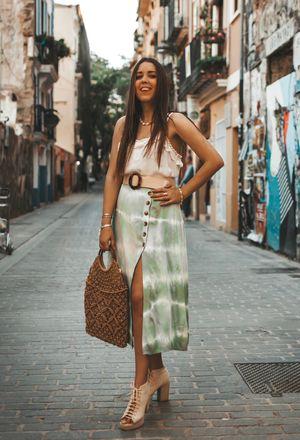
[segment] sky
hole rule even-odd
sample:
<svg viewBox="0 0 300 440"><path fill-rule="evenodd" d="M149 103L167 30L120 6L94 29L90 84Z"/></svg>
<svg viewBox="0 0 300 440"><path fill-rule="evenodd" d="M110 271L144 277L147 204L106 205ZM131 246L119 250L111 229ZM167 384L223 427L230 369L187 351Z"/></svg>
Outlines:
<svg viewBox="0 0 300 440"><path fill-rule="evenodd" d="M122 55L131 60L134 51L133 44L133 33L137 26L136 18L137 14L138 0L55 0L55 3L66 4L79 4L83 17L89 41L91 52L95 53L99 56L108 60L111 66L116 67L120 67L124 62L119 55Z"/></svg>

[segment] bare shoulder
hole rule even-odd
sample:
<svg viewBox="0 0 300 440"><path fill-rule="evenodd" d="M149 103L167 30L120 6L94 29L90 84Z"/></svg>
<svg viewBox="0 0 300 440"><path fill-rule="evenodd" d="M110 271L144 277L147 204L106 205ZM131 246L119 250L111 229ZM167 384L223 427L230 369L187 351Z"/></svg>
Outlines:
<svg viewBox="0 0 300 440"><path fill-rule="evenodd" d="M125 124L125 116L122 116L116 121L114 131L114 136L117 140L118 143L121 139Z"/></svg>
<svg viewBox="0 0 300 440"><path fill-rule="evenodd" d="M117 129L121 129L124 128L126 116L125 115L121 117L117 120L117 121L115 125L115 126Z"/></svg>
<svg viewBox="0 0 300 440"><path fill-rule="evenodd" d="M171 138L172 137L176 138L178 137L182 139L180 140L183 140L182 135L185 131L191 129L191 124L193 125L189 119L182 113L178 112L173 112L169 114L168 123L168 130Z"/></svg>
<svg viewBox="0 0 300 440"><path fill-rule="evenodd" d="M191 122L190 121L183 113L177 112L171 112L169 116L169 120L170 120L174 128L183 128L190 125Z"/></svg>

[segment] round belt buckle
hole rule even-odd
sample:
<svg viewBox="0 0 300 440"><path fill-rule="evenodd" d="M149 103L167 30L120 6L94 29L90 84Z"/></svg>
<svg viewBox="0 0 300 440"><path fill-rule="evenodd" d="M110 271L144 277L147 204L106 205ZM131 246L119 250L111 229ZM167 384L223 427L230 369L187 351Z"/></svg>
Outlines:
<svg viewBox="0 0 300 440"><path fill-rule="evenodd" d="M133 189L136 189L140 188L142 180L142 178L141 174L137 172L134 172L130 174L128 182L130 187ZM136 181L136 185L135 183Z"/></svg>

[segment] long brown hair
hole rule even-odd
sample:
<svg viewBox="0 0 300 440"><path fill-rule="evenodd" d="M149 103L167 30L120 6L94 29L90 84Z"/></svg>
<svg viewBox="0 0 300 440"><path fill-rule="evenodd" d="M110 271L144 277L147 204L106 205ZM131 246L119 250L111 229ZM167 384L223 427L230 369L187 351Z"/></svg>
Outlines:
<svg viewBox="0 0 300 440"><path fill-rule="evenodd" d="M142 57L135 65L132 72L127 104L124 128L121 139L117 159L116 170L118 175L123 175L126 163L130 156L137 136L138 128L142 114L142 108L141 103L136 96L135 85L138 68L144 62L149 62L155 65L157 77L157 85L154 100L154 104L153 121L151 134L146 146L144 155L148 155L157 137L158 138L157 149L157 158L158 166L160 165L161 157L167 136L167 119L169 92L169 82L164 68L155 58L149 57Z"/></svg>

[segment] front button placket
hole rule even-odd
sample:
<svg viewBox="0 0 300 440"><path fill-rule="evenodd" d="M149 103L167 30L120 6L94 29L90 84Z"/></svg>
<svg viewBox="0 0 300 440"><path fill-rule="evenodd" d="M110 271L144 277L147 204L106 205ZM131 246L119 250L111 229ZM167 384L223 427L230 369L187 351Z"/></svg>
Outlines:
<svg viewBox="0 0 300 440"><path fill-rule="evenodd" d="M143 243L143 247L146 245L148 233L149 225L149 220L150 210L152 202L152 199L149 197L145 202L143 214L143 229L142 233Z"/></svg>

